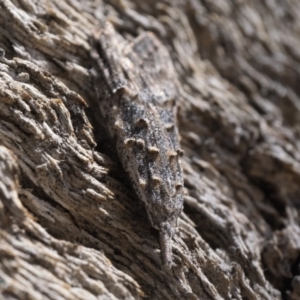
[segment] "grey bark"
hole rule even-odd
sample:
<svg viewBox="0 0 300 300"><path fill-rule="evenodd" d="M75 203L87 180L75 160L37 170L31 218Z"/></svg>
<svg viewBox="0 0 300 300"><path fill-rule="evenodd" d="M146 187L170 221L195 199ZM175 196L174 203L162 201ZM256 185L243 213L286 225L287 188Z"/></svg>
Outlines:
<svg viewBox="0 0 300 300"><path fill-rule="evenodd" d="M299 207L300 149L299 138L299 63L300 5L297 0L210 1L206 0L149 1L127 0L95 1L26 0L18 1L0 0L0 107L0 292L4 299L300 299L299 254L300 248ZM179 231L173 240L173 269L162 270L157 232L152 229L144 207L132 189L103 128L92 80L89 37L97 24L108 20L129 41L144 31L151 31L161 40L171 55L179 84L178 127L184 152L183 163L185 189L184 210L179 219Z"/></svg>

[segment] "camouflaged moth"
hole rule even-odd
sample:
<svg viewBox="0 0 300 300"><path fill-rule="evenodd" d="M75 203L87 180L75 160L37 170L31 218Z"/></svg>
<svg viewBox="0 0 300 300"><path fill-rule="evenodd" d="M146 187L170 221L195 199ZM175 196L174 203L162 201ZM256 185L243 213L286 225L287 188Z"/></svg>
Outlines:
<svg viewBox="0 0 300 300"><path fill-rule="evenodd" d="M137 37L133 42L129 42L116 32L111 24L107 23L103 28L95 32L93 38L93 46L91 55L95 63L95 84L101 112L109 134L115 144L121 163L128 174L132 184L138 196L145 204L152 226L160 231L160 242L163 264L169 269L172 265L172 239L177 227L177 220L183 208L183 178L180 158L183 153L179 146L177 127L175 122L176 110L176 81L174 68L170 56L166 49L152 33L144 33Z"/></svg>

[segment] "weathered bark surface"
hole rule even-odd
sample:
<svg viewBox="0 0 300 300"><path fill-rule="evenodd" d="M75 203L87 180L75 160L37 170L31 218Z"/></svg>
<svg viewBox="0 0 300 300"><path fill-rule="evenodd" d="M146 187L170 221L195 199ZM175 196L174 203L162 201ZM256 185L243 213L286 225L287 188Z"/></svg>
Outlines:
<svg viewBox="0 0 300 300"><path fill-rule="evenodd" d="M299 66L300 60L299 24L300 5L297 0L210 1L206 0L148 1L128 0L94 1L26 0L18 1L0 0L0 99L0 231L0 288L3 298L11 299L159 299L300 299L300 230L299 226L300 168L299 140L300 130ZM145 209L133 192L104 131L92 83L89 36L96 25L108 19L128 41L144 31L153 31L171 54L180 84L178 98L179 103L178 125L184 152L183 163L186 193L184 210L179 221L179 232L174 239L173 252L174 265L171 271L162 270L157 232L152 231Z"/></svg>

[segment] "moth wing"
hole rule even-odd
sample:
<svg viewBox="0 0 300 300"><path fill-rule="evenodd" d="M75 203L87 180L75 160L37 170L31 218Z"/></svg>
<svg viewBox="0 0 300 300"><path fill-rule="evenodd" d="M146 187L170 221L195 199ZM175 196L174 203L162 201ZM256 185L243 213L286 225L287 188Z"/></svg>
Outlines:
<svg viewBox="0 0 300 300"><path fill-rule="evenodd" d="M177 94L176 85L176 75L172 60L166 48L153 34L148 32L137 37L130 46L124 50L128 53L128 56L135 66L138 67L140 76L144 85L139 88L144 92L150 92L146 99L152 103L158 113L160 128L163 128L163 134L166 139L164 147L169 150L168 156L175 152L179 157L182 154L180 148L176 123L176 103L175 103ZM176 166L173 170L174 174L174 182L183 185L182 176L182 170L179 161L177 160Z"/></svg>
<svg viewBox="0 0 300 300"><path fill-rule="evenodd" d="M152 32L145 32L137 37L124 51L126 51L129 58L139 71L140 81L140 89L142 92L147 94L146 101L150 101L161 107L165 106L174 107L175 103L174 104L176 93L176 84L175 86L176 78L174 68L171 58L167 50Z"/></svg>
<svg viewBox="0 0 300 300"><path fill-rule="evenodd" d="M150 32L146 32L137 37L130 46L130 50L126 49L133 64L138 66L140 71L140 76L144 79L143 82L148 85L143 87L149 90L152 96L157 96L153 100L159 114L161 121L162 127L166 127L165 128L170 140L170 144L173 145L176 151L179 146L177 129L175 118L177 112L175 103L176 97L176 75L172 60L165 46Z"/></svg>
<svg viewBox="0 0 300 300"><path fill-rule="evenodd" d="M154 133L147 138L143 137L144 140L151 145L155 145L160 151L161 164L165 166L164 170L160 170L159 176L164 177L162 173L168 170L169 174L173 173L173 177L171 185L175 182L179 184L183 185L182 178L182 170L179 162L177 158L175 164L172 168L169 164L164 164L162 160L168 159L167 155L174 155L179 148L179 143L176 122L176 76L171 58L167 50L155 36L151 33L144 33L139 36L123 50L124 56L128 57L135 67L135 82L138 84L139 96L142 102L147 102L144 105L152 115L151 120L153 128L160 128L159 133ZM164 205L173 207L174 203L167 203L170 199ZM148 170L149 175L152 171ZM167 186L167 182L163 183ZM170 185L170 190L173 188Z"/></svg>

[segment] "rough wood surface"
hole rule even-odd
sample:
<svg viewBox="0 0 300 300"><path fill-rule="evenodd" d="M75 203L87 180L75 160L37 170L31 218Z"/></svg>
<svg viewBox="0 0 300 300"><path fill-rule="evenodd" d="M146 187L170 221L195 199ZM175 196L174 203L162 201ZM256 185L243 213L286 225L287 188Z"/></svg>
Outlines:
<svg viewBox="0 0 300 300"><path fill-rule="evenodd" d="M300 171L299 136L300 131L299 64L300 60L299 21L300 6L297 0L211 1L207 0L147 1L130 0L92 1L26 0L18 1L0 0L0 76L0 290L3 298L12 299L233 299L300 299L300 232L299 223ZM162 270L158 234L152 228L144 206L135 194L106 134L93 86L89 39L95 27L108 20L128 42L146 31L151 31L165 46L172 58L178 82L178 129L185 154L182 159L185 189L184 210L179 219L179 232L173 239L173 266L171 270Z"/></svg>

